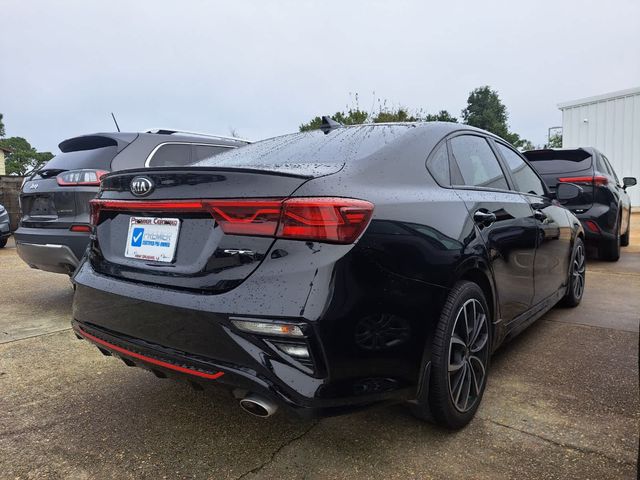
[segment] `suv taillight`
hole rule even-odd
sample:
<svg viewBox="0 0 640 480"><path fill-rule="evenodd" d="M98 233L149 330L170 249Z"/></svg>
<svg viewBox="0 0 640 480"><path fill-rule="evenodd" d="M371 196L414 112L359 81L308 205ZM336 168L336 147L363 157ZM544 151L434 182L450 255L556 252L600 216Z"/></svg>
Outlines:
<svg viewBox="0 0 640 480"><path fill-rule="evenodd" d="M566 177L558 178L559 182L567 183L586 184L592 184L596 186L606 186L608 183L608 178L604 176L581 176L577 177Z"/></svg>
<svg viewBox="0 0 640 480"><path fill-rule="evenodd" d="M366 228L372 216L374 205L368 201L336 197L302 197L283 200L240 199L236 200L132 201L91 199L91 219L93 226L98 224L100 210L110 210L148 212L209 212L225 233L233 235L266 236L280 238L346 244L353 243Z"/></svg>
<svg viewBox="0 0 640 480"><path fill-rule="evenodd" d="M92 169L80 169L76 170L71 170L63 172L57 175L56 178L58 185L63 186L99 186L101 177L109 172L108 171Z"/></svg>

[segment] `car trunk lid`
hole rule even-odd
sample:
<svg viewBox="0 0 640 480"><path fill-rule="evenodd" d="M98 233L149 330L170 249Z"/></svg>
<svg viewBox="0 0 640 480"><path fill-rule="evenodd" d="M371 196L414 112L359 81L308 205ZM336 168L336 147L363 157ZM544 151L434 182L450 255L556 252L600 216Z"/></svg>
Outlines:
<svg viewBox="0 0 640 480"><path fill-rule="evenodd" d="M96 271L129 280L177 289L195 290L210 293L221 293L236 287L257 268L275 240L265 230L264 234L246 235L242 230L247 224L246 219L254 226L268 228L278 202L289 196L301 185L308 180L309 176L243 169L190 168L186 169L174 168L126 171L110 175L103 180L100 198L96 202L95 237L90 250L90 261ZM132 192L132 185L142 180L154 186L143 198ZM249 212L236 205L233 199L251 199L258 208ZM220 227L226 217L236 221L229 229ZM154 252L164 252L165 258L159 259Z"/></svg>

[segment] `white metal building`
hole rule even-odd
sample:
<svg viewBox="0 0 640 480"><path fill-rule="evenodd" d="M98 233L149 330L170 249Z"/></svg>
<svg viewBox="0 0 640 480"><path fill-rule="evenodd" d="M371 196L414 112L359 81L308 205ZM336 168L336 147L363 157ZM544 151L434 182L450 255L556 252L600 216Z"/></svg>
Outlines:
<svg viewBox="0 0 640 480"><path fill-rule="evenodd" d="M563 112L563 148L575 148L585 146L591 146L597 148L605 154L611 163L621 181L622 177L629 176L637 177L640 182L640 87L629 89L558 104L558 108ZM627 189L634 207L640 207L640 185Z"/></svg>

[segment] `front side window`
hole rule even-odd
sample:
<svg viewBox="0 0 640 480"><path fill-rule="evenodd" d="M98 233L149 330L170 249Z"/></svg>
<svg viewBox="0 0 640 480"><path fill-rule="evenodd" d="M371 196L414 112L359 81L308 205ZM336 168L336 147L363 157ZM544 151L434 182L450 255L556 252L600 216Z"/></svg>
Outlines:
<svg viewBox="0 0 640 480"><path fill-rule="evenodd" d="M507 182L503 172L497 159L486 140L482 136L462 135L451 139L450 143L454 159L459 169L464 182L463 185L508 190Z"/></svg>
<svg viewBox="0 0 640 480"><path fill-rule="evenodd" d="M542 196L546 193L540 179L532 169L516 152L504 145L496 142L496 143L501 154L504 158L510 170L516 185L516 189L520 192Z"/></svg>

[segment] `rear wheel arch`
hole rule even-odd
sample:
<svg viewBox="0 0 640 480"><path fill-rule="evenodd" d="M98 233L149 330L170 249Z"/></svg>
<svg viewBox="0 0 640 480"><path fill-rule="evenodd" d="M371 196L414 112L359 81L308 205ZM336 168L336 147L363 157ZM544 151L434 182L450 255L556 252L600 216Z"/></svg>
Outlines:
<svg viewBox="0 0 640 480"><path fill-rule="evenodd" d="M478 285L483 292L489 308L491 320L490 324L491 328L491 338L494 342L496 338L495 331L495 322L498 317L499 319L499 309L497 299L497 295L493 281L488 270L481 267L481 265L476 265L465 270L456 278L456 282L461 281L469 281Z"/></svg>

